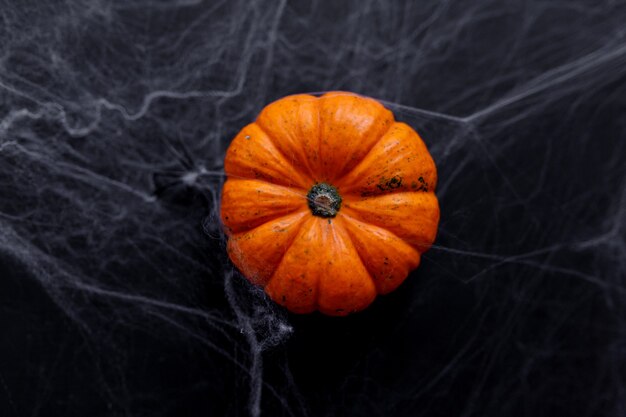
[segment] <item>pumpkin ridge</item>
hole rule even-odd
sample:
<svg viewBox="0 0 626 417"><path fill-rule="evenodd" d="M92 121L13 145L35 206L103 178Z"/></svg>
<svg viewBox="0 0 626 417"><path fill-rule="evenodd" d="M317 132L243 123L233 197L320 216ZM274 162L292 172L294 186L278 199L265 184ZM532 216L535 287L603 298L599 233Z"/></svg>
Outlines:
<svg viewBox="0 0 626 417"><path fill-rule="evenodd" d="M246 233L268 222L274 221L288 215L291 215L299 211L304 211L308 210L308 206L306 202L306 192L298 193L292 189L296 187L289 187L262 180L253 180L232 178L236 181L255 181L259 183L269 184L273 187L281 188L283 192L293 194L302 198L303 202L303 207L295 206L289 210L277 214L269 213L266 219L255 226L238 229L236 233ZM220 217L225 225L228 223L224 220L228 218L223 207L223 195L222 197L222 203L220 209Z"/></svg>
<svg viewBox="0 0 626 417"><path fill-rule="evenodd" d="M271 275L266 282L264 286L267 287L274 278L276 274L276 272L279 268L283 262L285 257L288 252L292 247L296 239L303 234L303 229L307 223L311 221L312 216L311 218L302 221L298 226L298 231L294 235L292 239L286 246L286 248L279 260L275 263L275 267ZM316 310L317 308L317 298L316 300ZM317 281L316 286L320 284Z"/></svg>
<svg viewBox="0 0 626 417"><path fill-rule="evenodd" d="M347 232L340 220L338 224L333 224L332 228L327 228L330 234L326 236L327 246L335 246L342 255L341 260L345 254L347 262L344 262L343 269L332 271L340 275L336 277L326 274L320 276L317 285L317 309L324 314L331 315L344 315L364 309L372 303L378 294L376 285L373 281L370 273L363 263L352 238ZM338 297L341 301L339 305L336 304ZM331 252L330 257L336 256ZM319 220L321 224L324 220Z"/></svg>
<svg viewBox="0 0 626 417"><path fill-rule="evenodd" d="M298 216L301 217L292 224L296 229L291 239L285 243L285 249L280 256L273 269L272 267L268 280L264 285L267 285L284 257L288 249L289 249L300 232L299 228L306 222L307 212L306 210L302 210L298 213L289 213L266 222L260 225L246 231L238 232L229 236L229 242L233 240L237 240L247 234L254 233L255 230L267 225L267 224L272 223L281 222L282 220L292 216ZM228 254L229 253L230 260L239 267L236 262L232 259L234 255L229 248ZM246 277L250 280L248 276Z"/></svg>
<svg viewBox="0 0 626 417"><path fill-rule="evenodd" d="M339 187L343 179L349 175L372 151L385 135L390 131L392 127L398 123L395 119L395 117L392 112L392 118L393 122L389 124L389 125L385 131L381 133L377 140L371 144L369 148L361 158L357 161L355 161L354 165L348 170L340 177L333 181L337 184L337 187ZM384 108L385 111L389 111L388 109Z"/></svg>
<svg viewBox="0 0 626 417"><path fill-rule="evenodd" d="M301 190L306 196L306 188L302 187L295 183L288 185L281 184L277 182L267 178L256 178L252 176L239 175L227 174L228 178L231 178L235 180L240 180L257 181L288 189L292 189Z"/></svg>
<svg viewBox="0 0 626 417"><path fill-rule="evenodd" d="M320 104L320 100L322 96L317 97L316 104L317 109L318 127L317 149L318 161L318 170L323 172L322 165L320 160L322 153L322 142L321 133L323 130L323 118L321 117ZM320 177L319 179L324 179L320 172L316 172L314 176L314 180L316 180Z"/></svg>
<svg viewBox="0 0 626 417"><path fill-rule="evenodd" d="M347 217L346 221L355 220L353 221L359 222L365 224L369 226L380 228L384 230L400 240L404 241L411 246L413 246L408 242L407 242L396 234L382 225L378 225L364 220L357 215L351 214L347 214L342 212L342 217ZM351 213L355 213L357 211L348 209ZM350 229L346 227L347 231Z"/></svg>
<svg viewBox="0 0 626 417"><path fill-rule="evenodd" d="M317 97L312 95L307 95L314 98L315 108L316 108L317 120L317 159L316 163L318 164L320 163L319 159L321 154L322 142L321 144L322 119L320 109L320 100L321 96ZM318 169L313 169L309 164L308 158L307 161L307 168L309 172L310 176L313 181L316 181L320 175L319 171L322 169L318 166L316 168Z"/></svg>
<svg viewBox="0 0 626 417"><path fill-rule="evenodd" d="M378 294L387 294L405 281L409 273L419 265L422 254L405 240L388 230L372 224L363 222L348 215L344 215L345 228L352 239L361 243L354 246L361 260L372 279ZM384 242L385 247L374 253L368 250L368 246L365 242L379 237L379 243ZM367 239L358 239L361 234L372 234ZM375 262L366 262L370 257L374 257ZM381 238L379 232L383 232L388 235ZM381 264L390 267L381 269ZM384 254L387 249L391 253ZM402 273L403 268L407 273ZM363 254L359 249L364 250ZM378 245L374 242L370 244ZM391 241L385 238L391 238Z"/></svg>
<svg viewBox="0 0 626 417"><path fill-rule="evenodd" d="M431 190L411 189L409 190L400 188L396 189L387 189L383 191L378 191L361 195L353 190L357 187L351 187L346 190L342 192L343 200L349 203L351 201L357 201L364 198L385 196L397 194L408 193L417 193L415 194L424 193L426 194L431 193L435 193Z"/></svg>
<svg viewBox="0 0 626 417"><path fill-rule="evenodd" d="M324 160L330 155L335 155L338 151L341 158L330 158L333 163L329 170L322 167L323 181L335 182L360 163L361 158L356 155L363 153L368 154L373 146L377 143L395 122L394 114L377 100L357 94L343 91L330 91L319 97L320 115L327 123L320 123L320 154ZM349 147L341 148L331 145L330 148L335 148L333 153L321 152L327 146L323 143L325 139L329 143L342 143L331 137L333 128L337 128L336 123L337 112L345 105L352 106L355 113L368 118L369 129L364 131L359 128L355 128L355 134L358 135L359 141L351 141L355 136L349 136ZM350 118L339 112L342 116L338 119L340 124L346 124L351 129L358 125L352 120L345 120ZM329 128L329 132L325 132L325 126ZM346 103L341 103L341 99L345 99ZM372 134L378 129L378 134Z"/></svg>
<svg viewBox="0 0 626 417"><path fill-rule="evenodd" d="M306 165L306 169L302 170L298 165L293 163L293 159L287 157L284 153L275 143L275 138L263 127L264 126L256 121L253 123L269 138L271 143L282 157L286 163L305 178L311 182L314 182L313 177L313 173L308 163L308 157L305 161Z"/></svg>
<svg viewBox="0 0 626 417"><path fill-rule="evenodd" d="M366 197L390 194L397 192L427 192L435 190L437 181L436 166L423 140L408 124L396 121L374 146L354 168L341 178L342 190L346 196L353 194Z"/></svg>
<svg viewBox="0 0 626 417"><path fill-rule="evenodd" d="M290 186L303 189L307 188L310 179L294 166L289 161L276 145L270 136L259 124L252 122L243 128L237 135L225 155L224 170L227 176L235 178L257 180L263 180L269 183L284 186ZM255 145L268 154L270 158L276 159L270 163L284 166L288 172L284 173L277 172L269 175L269 176L254 169L254 164L259 163L264 164L262 160L252 161L247 158L242 158L242 153L231 153L234 144L239 142L237 151L250 154L251 151L242 147L242 136L246 139L250 139L250 135L254 135L255 131L263 136L262 140ZM281 183L281 179L290 178L290 184ZM239 171L241 175L233 175L232 170ZM294 175L293 179L290 175Z"/></svg>
<svg viewBox="0 0 626 417"><path fill-rule="evenodd" d="M305 219L306 215L306 210L301 210L305 214L301 220L298 223L296 227L298 230L294 234L292 239L285 245L285 249L284 251L276 263L270 276L264 286L270 285L269 284L274 277L276 272L283 261L284 257L292 246L294 242L301 233L304 225L308 219ZM280 218L276 219L277 220Z"/></svg>
<svg viewBox="0 0 626 417"><path fill-rule="evenodd" d="M375 279L373 274L365 261L364 262L363 256L355 244L353 235L351 232L349 227L345 227L342 223L349 220L351 217L348 215L343 214L340 218L335 220L340 220L340 224L336 225L341 227L345 234L348 238L351 244L358 256L361 263L367 272L370 279L376 290L376 293L379 294Z"/></svg>
<svg viewBox="0 0 626 417"><path fill-rule="evenodd" d="M296 208L292 210L287 212L281 213L275 217L271 217L267 219L263 222L253 227L240 230L239 230L235 233L233 233L233 235L243 233L247 233L265 224L279 220L284 217L287 216L295 214L300 211L305 211L304 209L300 208ZM308 211L308 208L305 210Z"/></svg>
<svg viewBox="0 0 626 417"><path fill-rule="evenodd" d="M395 236L399 239L405 242L410 246L420 253L420 255L427 251L431 246L430 244L426 246L417 244L409 241L401 237L397 234L388 228L388 226L383 223L379 224L368 221L361 216L358 210L354 209L349 206L349 201L346 197L346 204L344 206L342 215L352 218L362 223L383 229L389 233ZM406 192L405 190L404 194L417 193L415 192ZM424 194L433 194L435 193L430 191ZM392 195L392 193L386 194L383 196ZM376 197L382 197L381 195ZM398 192L399 195L401 192Z"/></svg>

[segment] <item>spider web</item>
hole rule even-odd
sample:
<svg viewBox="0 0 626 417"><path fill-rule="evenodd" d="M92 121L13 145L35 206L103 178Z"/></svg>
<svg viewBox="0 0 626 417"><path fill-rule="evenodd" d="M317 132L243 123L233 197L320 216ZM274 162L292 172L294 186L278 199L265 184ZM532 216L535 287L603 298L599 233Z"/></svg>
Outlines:
<svg viewBox="0 0 626 417"><path fill-rule="evenodd" d="M0 255L1 287L0 410L2 415L124 415L419 416L626 415L626 225L626 7L620 1L342 1L18 1L0 1ZM346 90L377 98L423 136L438 166L441 222L438 238L420 266L394 294L380 298L366 311L344 319L288 315L238 274L227 260L218 214L224 153L234 135L269 102L291 93Z"/></svg>

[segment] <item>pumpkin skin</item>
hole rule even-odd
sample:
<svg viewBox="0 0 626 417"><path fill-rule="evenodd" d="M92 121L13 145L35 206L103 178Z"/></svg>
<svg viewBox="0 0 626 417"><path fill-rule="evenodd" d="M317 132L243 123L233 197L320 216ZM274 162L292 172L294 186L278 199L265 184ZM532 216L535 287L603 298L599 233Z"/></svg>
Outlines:
<svg viewBox="0 0 626 417"><path fill-rule="evenodd" d="M410 126L395 121L392 113L375 100L346 92L331 92L319 97L308 95L288 96L266 106L255 121L243 128L233 140L226 154L224 167L227 178L222 191L221 218L228 238L227 249L230 259L248 280L263 287L272 299L294 313L309 313L317 310L328 315L342 316L365 309L378 295L394 291L419 264L421 255L431 246L435 238L440 214L438 201L434 193L437 181L436 167L423 141ZM322 214L314 214L313 208L319 208ZM326 211L332 203L337 210Z"/></svg>

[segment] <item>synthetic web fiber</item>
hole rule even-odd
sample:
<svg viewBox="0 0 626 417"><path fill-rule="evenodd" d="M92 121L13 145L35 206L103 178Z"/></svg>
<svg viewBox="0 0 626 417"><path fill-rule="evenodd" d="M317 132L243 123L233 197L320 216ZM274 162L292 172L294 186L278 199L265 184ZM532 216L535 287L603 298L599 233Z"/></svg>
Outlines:
<svg viewBox="0 0 626 417"><path fill-rule="evenodd" d="M594 0L321 1L1 0L0 13L0 415L5 416L550 416L626 416L626 9L624 1ZM380 298L366 311L344 319L287 314L239 275L228 261L218 215L224 152L239 128L252 121L265 104L290 93L347 90L379 99L422 135L438 165L441 220L438 238L420 266L395 293Z"/></svg>

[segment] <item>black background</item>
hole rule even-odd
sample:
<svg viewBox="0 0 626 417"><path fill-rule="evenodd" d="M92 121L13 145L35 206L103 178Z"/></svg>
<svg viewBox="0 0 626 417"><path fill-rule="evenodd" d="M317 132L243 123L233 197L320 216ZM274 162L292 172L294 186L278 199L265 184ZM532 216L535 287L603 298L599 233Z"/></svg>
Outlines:
<svg viewBox="0 0 626 417"><path fill-rule="evenodd" d="M626 9L620 1L247 1L0 1L0 416L626 416L626 23ZM348 90L378 98L423 136L438 166L442 217L438 238L421 265L395 293L379 298L367 311L345 318L291 315L272 304L229 265L217 216L223 154L232 137L267 103L290 93Z"/></svg>

